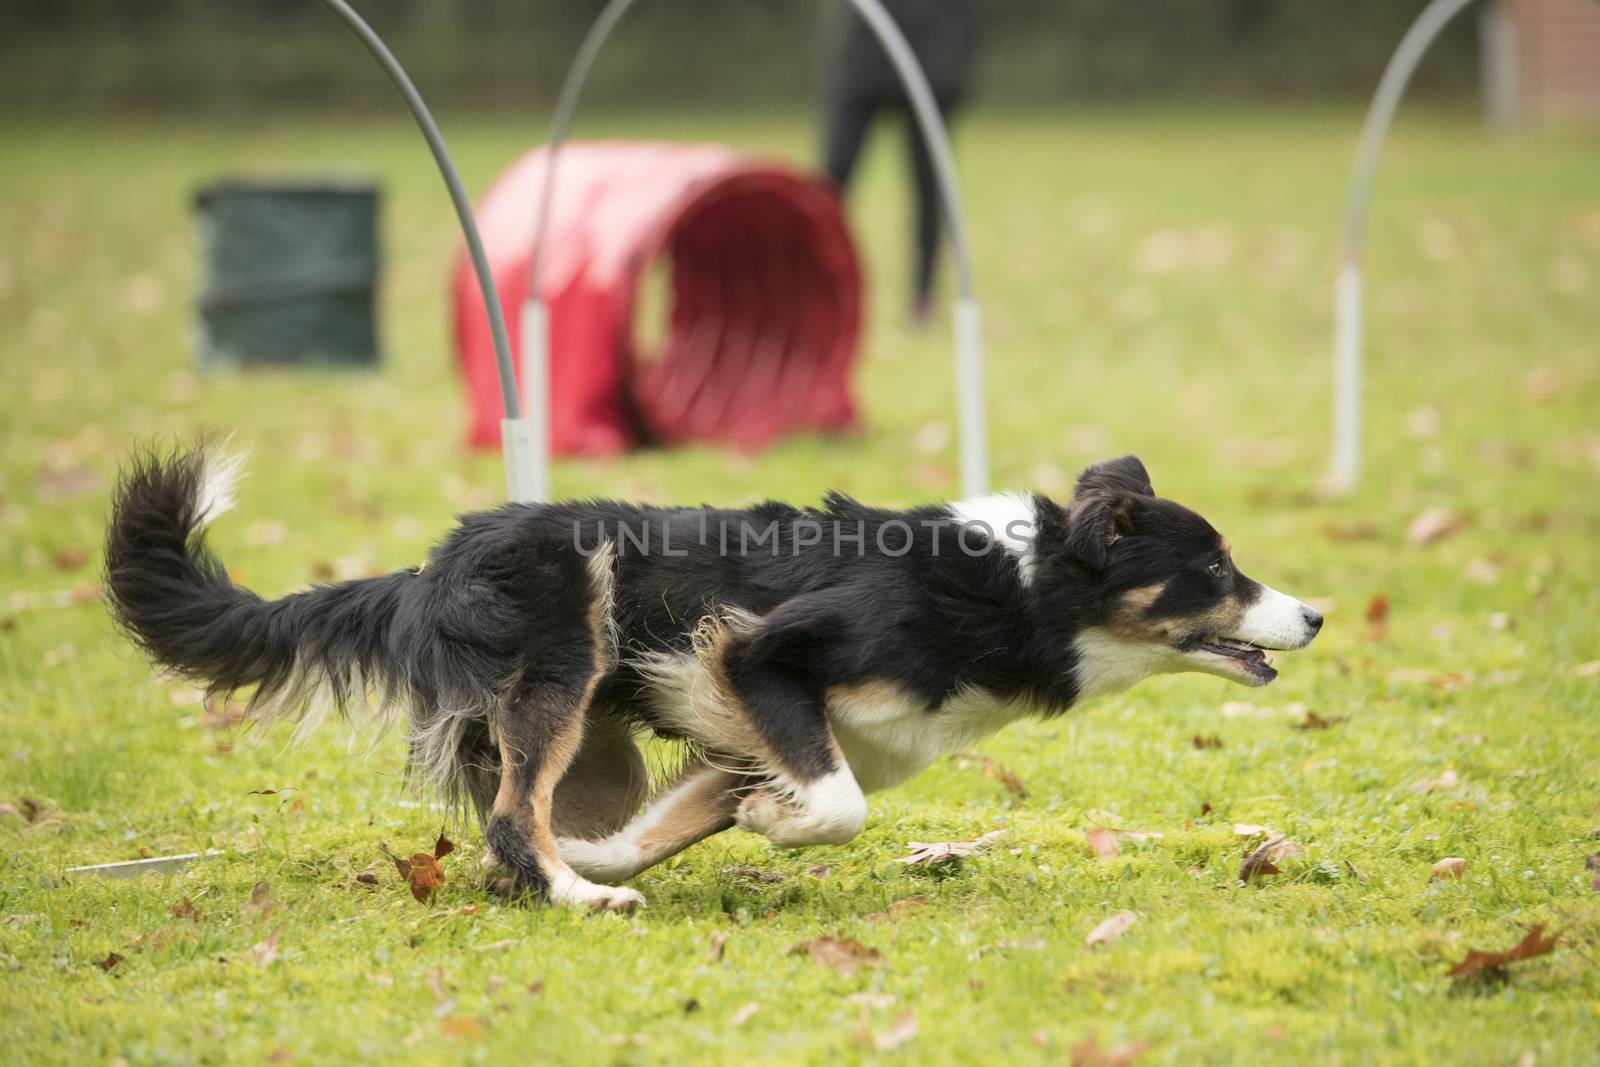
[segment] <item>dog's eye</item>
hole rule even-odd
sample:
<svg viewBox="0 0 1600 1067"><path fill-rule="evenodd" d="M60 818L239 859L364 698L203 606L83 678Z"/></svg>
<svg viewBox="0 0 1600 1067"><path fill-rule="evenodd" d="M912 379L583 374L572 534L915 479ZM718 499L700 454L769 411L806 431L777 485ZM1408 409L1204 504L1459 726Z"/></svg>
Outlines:
<svg viewBox="0 0 1600 1067"><path fill-rule="evenodd" d="M1210 564L1208 568L1209 574L1216 578L1223 578L1226 572L1226 565L1224 560L1218 559Z"/></svg>

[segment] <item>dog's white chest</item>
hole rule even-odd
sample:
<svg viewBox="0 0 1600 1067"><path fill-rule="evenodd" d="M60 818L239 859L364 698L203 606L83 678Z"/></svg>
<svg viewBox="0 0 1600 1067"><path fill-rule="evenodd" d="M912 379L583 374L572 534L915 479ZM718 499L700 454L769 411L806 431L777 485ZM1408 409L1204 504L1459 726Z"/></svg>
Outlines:
<svg viewBox="0 0 1600 1067"><path fill-rule="evenodd" d="M1018 717L1019 711L984 692L963 693L936 709L914 699L893 686L881 682L862 685L836 687L828 693L828 711L831 728L859 786L869 793L893 786L917 774L941 757L971 744Z"/></svg>

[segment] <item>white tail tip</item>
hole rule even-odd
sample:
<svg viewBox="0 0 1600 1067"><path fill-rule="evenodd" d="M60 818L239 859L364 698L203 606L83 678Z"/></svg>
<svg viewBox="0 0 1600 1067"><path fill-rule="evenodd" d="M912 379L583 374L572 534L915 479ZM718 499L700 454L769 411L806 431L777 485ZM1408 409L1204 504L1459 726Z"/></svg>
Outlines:
<svg viewBox="0 0 1600 1067"><path fill-rule="evenodd" d="M206 457L197 504L198 521L202 525L209 525L222 515L233 508L235 501L235 488L241 476L246 455L242 453L214 454Z"/></svg>

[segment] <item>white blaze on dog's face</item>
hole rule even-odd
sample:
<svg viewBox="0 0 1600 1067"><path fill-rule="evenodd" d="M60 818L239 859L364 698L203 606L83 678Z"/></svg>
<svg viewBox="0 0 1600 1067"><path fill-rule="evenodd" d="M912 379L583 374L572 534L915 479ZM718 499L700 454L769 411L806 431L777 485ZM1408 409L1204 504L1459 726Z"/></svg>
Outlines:
<svg viewBox="0 0 1600 1067"><path fill-rule="evenodd" d="M1077 494L1068 512L1068 551L1092 572L1099 588L1093 620L1075 639L1081 697L1123 687L1151 674L1201 671L1253 686L1267 685L1277 677L1267 650L1294 650L1308 645L1322 627L1322 616L1303 602L1246 577L1234 564L1229 544L1198 513L1155 496L1140 461L1130 457L1091 467L1079 481Z"/></svg>

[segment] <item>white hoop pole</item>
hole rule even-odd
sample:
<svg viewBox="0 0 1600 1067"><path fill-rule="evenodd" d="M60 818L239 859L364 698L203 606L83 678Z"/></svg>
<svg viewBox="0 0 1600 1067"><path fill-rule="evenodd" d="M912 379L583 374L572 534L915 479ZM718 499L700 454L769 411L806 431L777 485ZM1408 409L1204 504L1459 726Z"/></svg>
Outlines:
<svg viewBox="0 0 1600 1067"><path fill-rule="evenodd" d="M959 187L949 138L924 72L900 29L879 0L849 0L885 50L907 95L933 163L956 262L957 293L954 310L956 373L962 492L971 498L987 492L989 476L981 318L975 294L967 232L960 206ZM583 86L596 57L619 21L636 0L609 0L586 35L565 77L552 120L535 227L535 239L522 318L523 354L532 361L524 365L524 395L529 412L544 412L544 425L548 427L548 315L540 295L545 245L559 155ZM542 462L548 463L547 431ZM540 368L538 378L529 371L534 364Z"/></svg>
<svg viewBox="0 0 1600 1067"><path fill-rule="evenodd" d="M1386 67L1366 115L1349 195L1343 253L1336 284L1335 305L1336 333L1334 363L1333 451L1328 487L1341 495L1353 490L1359 478L1361 457L1364 288L1362 262L1367 220L1378 159L1389 128L1408 83L1430 46L1452 19L1474 0L1432 0L1406 32Z"/></svg>
<svg viewBox="0 0 1600 1067"><path fill-rule="evenodd" d="M544 469L536 464L530 448L535 437L526 421L522 420L507 328L470 203L438 127L421 96L393 53L345 0L322 0L324 6L345 23L382 67L404 99L429 146L456 211L475 272L491 329L504 410L502 442L509 500L526 503L540 498L531 475Z"/></svg>

